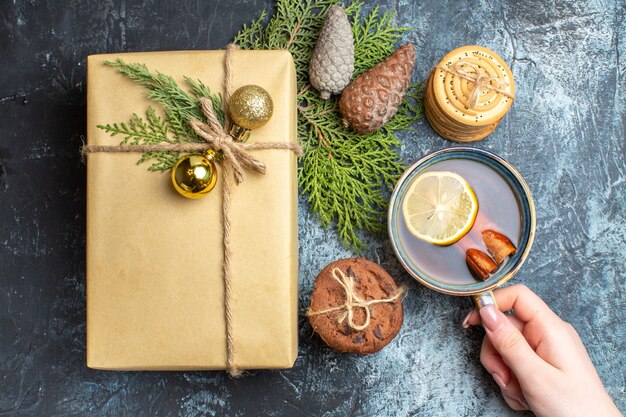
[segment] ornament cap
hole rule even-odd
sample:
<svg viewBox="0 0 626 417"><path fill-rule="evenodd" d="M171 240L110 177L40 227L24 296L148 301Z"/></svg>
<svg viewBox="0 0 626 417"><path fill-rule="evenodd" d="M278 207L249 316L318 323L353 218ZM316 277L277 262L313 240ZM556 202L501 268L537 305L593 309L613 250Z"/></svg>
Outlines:
<svg viewBox="0 0 626 417"><path fill-rule="evenodd" d="M246 142L249 138L251 130L250 129L246 129L234 123L233 123L231 127L230 126L229 134L236 140L242 142Z"/></svg>
<svg viewBox="0 0 626 417"><path fill-rule="evenodd" d="M205 151L205 155L208 160L211 161L215 160L217 158L217 154L214 150L210 149L208 149Z"/></svg>

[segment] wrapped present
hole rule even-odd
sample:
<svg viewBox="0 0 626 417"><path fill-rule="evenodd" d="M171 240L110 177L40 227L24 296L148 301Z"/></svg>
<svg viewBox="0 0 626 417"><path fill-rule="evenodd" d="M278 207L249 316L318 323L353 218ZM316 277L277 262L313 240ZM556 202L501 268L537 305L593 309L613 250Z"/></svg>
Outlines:
<svg viewBox="0 0 626 417"><path fill-rule="evenodd" d="M206 198L192 200L181 197L171 186L169 173L149 172L146 165L137 165L139 153L97 152L87 154L87 367L117 370L173 370L290 368L297 357L297 300L298 278L297 187L296 154L286 149L253 149L248 152L266 165L265 175L247 171L245 181L230 186L230 291L225 294L222 200L225 173L223 164L217 163L219 181ZM184 75L200 80L215 93L221 93L225 75L225 51L181 51L170 52L97 55L88 57L88 89L87 146L117 145L120 141L97 126L128 119L134 113L143 113L149 105L159 108L147 98L143 87L104 63L121 57L125 61L145 64L150 69L171 75L182 86ZM247 143L296 142L296 85L294 62L287 51L235 51L229 57L231 70L230 81L233 88L255 83L268 91L273 101L273 116L266 125L253 131ZM228 301L231 314L227 323L225 307Z"/></svg>

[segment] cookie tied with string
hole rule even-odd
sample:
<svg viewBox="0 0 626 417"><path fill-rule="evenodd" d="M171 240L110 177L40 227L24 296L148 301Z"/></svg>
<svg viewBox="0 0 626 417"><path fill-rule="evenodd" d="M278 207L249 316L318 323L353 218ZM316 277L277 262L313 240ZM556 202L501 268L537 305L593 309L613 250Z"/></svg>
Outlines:
<svg viewBox="0 0 626 417"><path fill-rule="evenodd" d="M310 323L316 333L332 348L341 352L367 354L378 352L390 342L398 333L402 325L403 317L402 299L404 294L404 289L398 288L393 278L380 265L363 258L349 258L333 262L324 268L316 278L311 299L311 304L307 314Z"/></svg>
<svg viewBox="0 0 626 417"><path fill-rule="evenodd" d="M493 51L476 45L457 48L446 55L433 69L425 86L424 99L425 116L434 130L447 139L460 142L468 142L480 140L492 133L498 124L510 109L515 97L515 84L512 72L504 60Z"/></svg>

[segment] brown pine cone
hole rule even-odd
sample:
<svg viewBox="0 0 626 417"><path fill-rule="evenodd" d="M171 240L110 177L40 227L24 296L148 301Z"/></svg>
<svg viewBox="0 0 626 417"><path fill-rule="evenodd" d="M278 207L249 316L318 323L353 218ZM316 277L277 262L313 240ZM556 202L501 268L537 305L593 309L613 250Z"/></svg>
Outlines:
<svg viewBox="0 0 626 417"><path fill-rule="evenodd" d="M343 91L339 105L344 125L349 126L358 133L365 134L373 133L388 122L396 113L411 83L412 72L414 68L416 55L415 49L411 43L401 46L391 55L383 61L357 78Z"/></svg>

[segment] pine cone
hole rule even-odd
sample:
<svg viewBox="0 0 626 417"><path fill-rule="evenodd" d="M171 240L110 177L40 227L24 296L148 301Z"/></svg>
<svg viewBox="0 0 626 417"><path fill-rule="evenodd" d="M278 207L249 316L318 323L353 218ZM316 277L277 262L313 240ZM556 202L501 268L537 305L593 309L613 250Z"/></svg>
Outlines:
<svg viewBox="0 0 626 417"><path fill-rule="evenodd" d="M354 42L351 27L344 9L334 4L329 10L313 52L309 67L309 76L311 85L319 91L322 98L327 99L333 94L340 94L350 82L354 69Z"/></svg>
<svg viewBox="0 0 626 417"><path fill-rule="evenodd" d="M396 113L411 83L412 72L414 68L416 55L415 48L409 43L400 47L391 55L383 61L357 78L346 88L342 94L339 105L345 127L350 126L358 133L367 134L374 132L387 123Z"/></svg>

